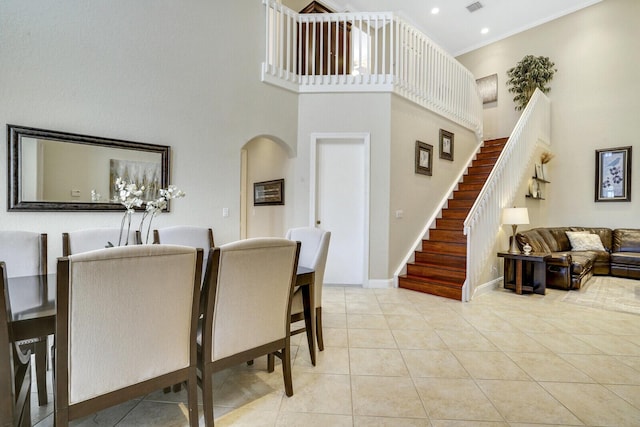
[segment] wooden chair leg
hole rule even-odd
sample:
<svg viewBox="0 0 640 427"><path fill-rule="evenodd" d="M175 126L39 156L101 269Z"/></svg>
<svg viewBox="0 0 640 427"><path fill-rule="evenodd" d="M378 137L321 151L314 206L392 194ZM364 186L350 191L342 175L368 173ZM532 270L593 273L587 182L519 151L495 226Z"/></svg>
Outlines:
<svg viewBox="0 0 640 427"><path fill-rule="evenodd" d="M204 417L206 427L214 427L213 395L213 376L211 371L205 367L202 367L201 373L203 403Z"/></svg>
<svg viewBox="0 0 640 427"><path fill-rule="evenodd" d="M293 391L291 369L291 365L290 346L287 346L282 349L282 356L283 376L285 388L286 395L289 397L293 395Z"/></svg>
<svg viewBox="0 0 640 427"><path fill-rule="evenodd" d="M189 375L189 379L186 384L188 400L189 417L190 427L198 427L199 425L198 407L197 400L197 373L196 368L193 368Z"/></svg>
<svg viewBox="0 0 640 427"><path fill-rule="evenodd" d="M324 345L322 327L322 308L317 306L316 311L316 333L319 351L323 351L324 349Z"/></svg>
<svg viewBox="0 0 640 427"><path fill-rule="evenodd" d="M37 387L38 401L39 406L47 405L48 401L47 386L46 380L47 362L47 337L42 337L39 341L35 343L35 366Z"/></svg>
<svg viewBox="0 0 640 427"><path fill-rule="evenodd" d="M269 373L273 372L275 368L275 362L274 355L273 353L269 353L267 356L267 369Z"/></svg>

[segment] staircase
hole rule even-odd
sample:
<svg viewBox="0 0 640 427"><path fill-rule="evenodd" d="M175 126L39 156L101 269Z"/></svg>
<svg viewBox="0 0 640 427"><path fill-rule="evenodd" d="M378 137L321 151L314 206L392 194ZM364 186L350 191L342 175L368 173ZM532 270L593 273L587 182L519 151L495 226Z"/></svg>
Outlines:
<svg viewBox="0 0 640 427"><path fill-rule="evenodd" d="M462 289L466 276L466 263L467 239L463 232L463 224L503 148L506 143L507 138L485 141L472 163L457 190L453 192L453 198L448 201L448 207L443 209L441 217L437 219L435 228L429 231L429 238L422 241L422 249L415 252L415 262L407 264L407 274L399 277L399 287L458 300L462 300Z"/></svg>

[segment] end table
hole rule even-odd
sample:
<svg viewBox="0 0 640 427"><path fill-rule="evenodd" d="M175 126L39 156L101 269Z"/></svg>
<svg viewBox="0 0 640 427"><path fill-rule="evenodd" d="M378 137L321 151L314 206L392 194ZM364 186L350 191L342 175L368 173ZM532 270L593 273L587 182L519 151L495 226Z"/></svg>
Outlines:
<svg viewBox="0 0 640 427"><path fill-rule="evenodd" d="M547 253L537 253L533 252L527 255L520 253L498 252L497 256L504 258L504 288L515 290L518 295L524 292L532 292L538 294L545 295L546 291L546 261L551 255Z"/></svg>

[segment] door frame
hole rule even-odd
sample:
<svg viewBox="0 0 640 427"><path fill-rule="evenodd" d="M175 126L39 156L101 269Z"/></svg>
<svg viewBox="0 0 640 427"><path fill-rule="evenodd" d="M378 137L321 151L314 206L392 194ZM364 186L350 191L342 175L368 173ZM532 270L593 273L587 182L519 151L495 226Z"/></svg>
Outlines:
<svg viewBox="0 0 640 427"><path fill-rule="evenodd" d="M370 202L370 133L364 132L336 132L332 133L311 133L310 138L310 149L309 204L309 227L316 227L316 221L317 169L317 150L319 141L326 140L352 140L363 144L364 152L364 193L363 244L363 276L363 288L369 287L369 266Z"/></svg>

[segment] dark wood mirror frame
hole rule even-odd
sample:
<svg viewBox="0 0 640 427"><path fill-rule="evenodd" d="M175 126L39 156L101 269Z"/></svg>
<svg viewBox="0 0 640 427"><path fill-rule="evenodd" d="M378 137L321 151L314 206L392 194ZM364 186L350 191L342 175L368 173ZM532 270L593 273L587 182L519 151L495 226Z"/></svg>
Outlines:
<svg viewBox="0 0 640 427"><path fill-rule="evenodd" d="M89 202L30 200L23 200L22 165L21 155L22 151L22 137L70 143L119 149L123 149L123 153L129 150L160 154L161 158L160 188L166 188L169 184L170 150L169 146L144 143L98 137L33 128L7 124L8 160L8 174L7 211L123 211L123 207L120 203L107 201ZM144 210L144 205L137 209Z"/></svg>

